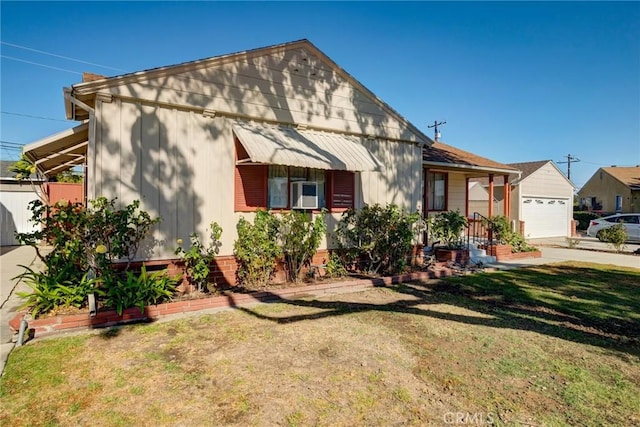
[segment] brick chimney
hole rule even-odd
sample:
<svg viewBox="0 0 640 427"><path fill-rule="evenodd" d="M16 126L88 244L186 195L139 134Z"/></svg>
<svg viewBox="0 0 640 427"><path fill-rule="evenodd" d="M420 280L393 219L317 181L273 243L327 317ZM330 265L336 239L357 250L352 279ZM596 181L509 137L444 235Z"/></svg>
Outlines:
<svg viewBox="0 0 640 427"><path fill-rule="evenodd" d="M88 72L83 72L83 83L85 82L89 82L104 79L107 77L105 76Z"/></svg>

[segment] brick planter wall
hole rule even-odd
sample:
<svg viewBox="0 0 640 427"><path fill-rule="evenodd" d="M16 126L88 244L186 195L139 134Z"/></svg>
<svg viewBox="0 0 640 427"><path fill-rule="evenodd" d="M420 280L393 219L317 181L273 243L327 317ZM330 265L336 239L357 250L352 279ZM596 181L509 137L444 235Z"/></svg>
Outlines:
<svg viewBox="0 0 640 427"><path fill-rule="evenodd" d="M89 317L89 312L28 320L28 327L33 333L34 338L50 335L67 331L109 327L123 324L157 320L172 315L208 310L242 306L248 304L272 302L311 296L317 296L347 291L352 292L376 286L386 286L395 284L450 276L455 273L451 269L442 268L438 269L394 276L368 279L357 279L339 282L327 283L320 283L311 285L249 293L235 293L198 299L170 302L146 307L142 312L137 308L126 308L120 316L113 310L98 312L95 317ZM18 331L21 319L27 313L23 311L15 316L8 324L14 332Z"/></svg>
<svg viewBox="0 0 640 427"><path fill-rule="evenodd" d="M540 258L542 254L540 251L513 253L512 254L510 245L495 245L488 248L487 255L495 256L498 261L513 260L517 259L536 258Z"/></svg>

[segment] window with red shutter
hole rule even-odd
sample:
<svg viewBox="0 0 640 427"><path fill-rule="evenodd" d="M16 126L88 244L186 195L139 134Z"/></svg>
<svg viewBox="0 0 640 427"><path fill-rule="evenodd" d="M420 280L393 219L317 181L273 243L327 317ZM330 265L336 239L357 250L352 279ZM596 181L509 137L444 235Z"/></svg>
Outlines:
<svg viewBox="0 0 640 427"><path fill-rule="evenodd" d="M305 179L316 182L318 186L318 208L325 206L334 211L341 211L354 207L354 191L355 173L346 171L327 171L303 168L294 168L292 176L292 168L288 167L248 164L238 164L235 169L234 210L241 212L250 212L259 209L275 208L270 204L269 193L275 189L268 190L270 185L274 185L270 180L275 170L283 168L287 173L286 183L287 193L283 193L286 201L291 182L301 177ZM289 209L288 204L284 207L281 203L274 207ZM300 174L304 171L304 176Z"/></svg>
<svg viewBox="0 0 640 427"><path fill-rule="evenodd" d="M264 209L267 207L267 165L238 165L235 169L235 182L234 205L235 211L254 211L261 208Z"/></svg>
<svg viewBox="0 0 640 427"><path fill-rule="evenodd" d="M328 205L331 210L342 210L354 207L355 183L355 175L353 172L345 171L331 171L328 175L328 197L329 201Z"/></svg>

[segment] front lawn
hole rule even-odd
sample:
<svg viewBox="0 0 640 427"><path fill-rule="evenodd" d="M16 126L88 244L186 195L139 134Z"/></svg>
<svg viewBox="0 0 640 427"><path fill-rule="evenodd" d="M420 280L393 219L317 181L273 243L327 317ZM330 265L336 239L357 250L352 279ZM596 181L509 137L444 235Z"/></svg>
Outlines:
<svg viewBox="0 0 640 427"><path fill-rule="evenodd" d="M592 264L563 263L370 290L315 299L292 300L194 316L178 320L103 330L92 334L37 340L13 351L0 384L0 425L9 425L325 425L449 425L461 421L469 425L640 425L640 270Z"/></svg>

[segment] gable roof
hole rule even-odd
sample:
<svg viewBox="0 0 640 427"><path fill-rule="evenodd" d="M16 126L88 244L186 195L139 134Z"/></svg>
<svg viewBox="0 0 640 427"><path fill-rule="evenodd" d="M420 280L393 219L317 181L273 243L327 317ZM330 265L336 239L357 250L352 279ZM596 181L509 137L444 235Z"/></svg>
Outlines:
<svg viewBox="0 0 640 427"><path fill-rule="evenodd" d="M510 174L519 175L519 170L509 165L497 162L492 160L452 146L439 142L435 142L429 147L425 147L423 154L423 164L426 165L451 169L462 169L466 171L476 171L481 174L492 173Z"/></svg>
<svg viewBox="0 0 640 427"><path fill-rule="evenodd" d="M610 167L602 167L601 169L625 185L629 187L633 190L640 190L640 166L630 167L621 167L614 166Z"/></svg>
<svg viewBox="0 0 640 427"><path fill-rule="evenodd" d="M519 180L523 180L542 167L548 163L553 161L549 160L542 160L540 161L523 162L515 163L509 163L509 165L520 170L522 173Z"/></svg>
<svg viewBox="0 0 640 427"><path fill-rule="evenodd" d="M540 160L542 161L537 161L513 163L509 163L508 165L517 169L522 172L521 176L515 180L511 182L512 185L516 185L520 183L526 179L534 173L546 165L551 164L566 181L575 189L575 186L557 166L552 160ZM485 186L488 186L488 178L479 178L473 180L478 182ZM503 183L493 184L499 186Z"/></svg>
<svg viewBox="0 0 640 427"><path fill-rule="evenodd" d="M422 143L429 144L433 142L430 138L348 73L307 39L300 40L202 59L173 65L154 68L106 78L94 75L88 80L65 89L65 107L68 118L79 120L88 118L88 113L83 111L76 111L75 107L71 102L68 95L76 98L92 107L93 98L98 91L127 84L136 83L211 67L216 67L226 64L270 54L305 49L318 59L333 72L362 92L367 98L404 126Z"/></svg>

